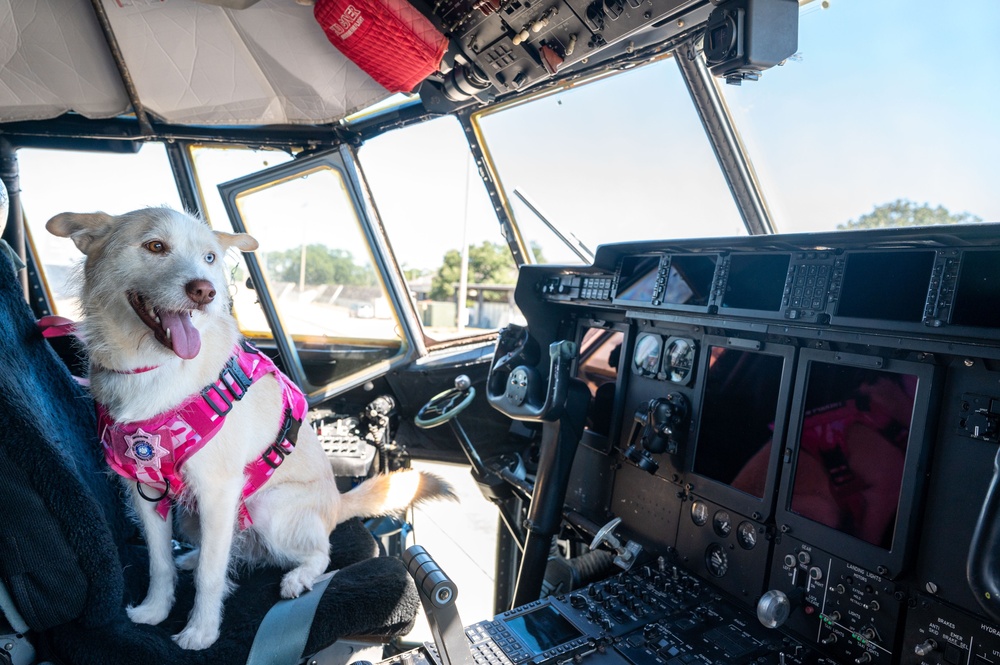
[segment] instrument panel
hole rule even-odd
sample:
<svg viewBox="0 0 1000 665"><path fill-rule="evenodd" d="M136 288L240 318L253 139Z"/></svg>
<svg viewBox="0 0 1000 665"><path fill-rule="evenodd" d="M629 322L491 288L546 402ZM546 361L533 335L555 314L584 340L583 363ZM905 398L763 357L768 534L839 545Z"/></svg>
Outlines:
<svg viewBox="0 0 1000 665"><path fill-rule="evenodd" d="M873 328L955 336L996 339L1000 323L1000 278L995 267L1000 264L1000 249L981 247L974 248L902 249L883 250L861 249L773 252L709 252L675 251L617 257L613 272L600 277L567 273L551 277L539 290L553 301L608 301L623 308L656 312L694 312L708 315L809 323L839 327ZM611 284L601 292L587 286L597 280Z"/></svg>
<svg viewBox="0 0 1000 665"><path fill-rule="evenodd" d="M895 232L830 234L797 248L792 236L780 248L772 237L602 246L593 266L582 269L535 267L523 270L516 297L533 330L553 335L577 327L624 329L612 400L595 401L591 409L613 410L609 445L586 457L596 472L577 471L577 483L608 482L608 502L589 516L600 522L607 513L621 518L620 534L701 582L739 616L796 642L813 658L842 663L1000 663L1000 626L965 574L972 541L993 482L1000 431L1000 249L988 230L959 229L948 235ZM617 469L608 480L607 463ZM593 282L611 286L594 291Z"/></svg>

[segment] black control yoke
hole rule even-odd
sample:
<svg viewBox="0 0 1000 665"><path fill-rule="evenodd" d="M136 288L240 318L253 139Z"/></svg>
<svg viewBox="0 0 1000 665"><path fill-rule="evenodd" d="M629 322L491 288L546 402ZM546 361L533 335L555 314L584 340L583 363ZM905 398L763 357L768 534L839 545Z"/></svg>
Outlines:
<svg viewBox="0 0 1000 665"><path fill-rule="evenodd" d="M984 501L970 544L966 573L970 587L981 607L995 620L1000 621L1000 450L998 450L994 465L994 475Z"/></svg>
<svg viewBox="0 0 1000 665"><path fill-rule="evenodd" d="M510 325L501 332L487 384L487 399L493 407L515 420L542 422L538 466L525 525L527 530L512 605L514 607L539 599L553 536L558 532L570 473L576 450L583 432L590 394L584 383L570 376L570 366L576 354L576 343L564 340L552 343L549 348L549 365L547 382L535 368L540 360L538 345L523 326Z"/></svg>
<svg viewBox="0 0 1000 665"><path fill-rule="evenodd" d="M538 360L538 345L524 327L511 324L501 332L487 384L487 398L492 406L512 419L526 421L555 421L560 417L565 406L570 380L570 366L576 353L576 343L566 340L554 342L549 347L549 368L547 382L540 374L535 366Z"/></svg>

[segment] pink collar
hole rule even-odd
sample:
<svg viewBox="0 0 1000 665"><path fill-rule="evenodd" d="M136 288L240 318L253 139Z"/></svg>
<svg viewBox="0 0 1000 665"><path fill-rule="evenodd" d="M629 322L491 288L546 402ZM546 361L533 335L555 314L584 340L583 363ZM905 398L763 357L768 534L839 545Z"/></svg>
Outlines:
<svg viewBox="0 0 1000 665"><path fill-rule="evenodd" d="M79 333L76 322L68 318L55 315L48 315L39 319L36 324L40 329L44 338L51 338L69 336L78 336ZM103 370L126 375L144 373L158 368L160 366L147 366L129 370L119 370L105 367L100 365L94 364L95 367Z"/></svg>
<svg viewBox="0 0 1000 665"><path fill-rule="evenodd" d="M102 370L124 375L131 375L145 373L159 368L161 366L147 366L126 370L121 370L109 368L96 364L93 366Z"/></svg>
<svg viewBox="0 0 1000 665"><path fill-rule="evenodd" d="M304 395L270 360L245 339L234 348L234 352L220 373L218 380L190 397L175 409L141 422L122 423L112 420L101 403L97 405L98 429L107 462L119 475L137 481L141 497L157 503L157 512L166 520L173 502L189 500L184 494L185 486L180 471L184 463L204 446L221 428L234 403L242 399L251 385L265 375L273 374L282 386L282 404L284 415L274 442L257 458L244 467L245 484L239 509L239 525L242 530L253 523L244 502L270 478L286 456L293 451L299 429L308 410ZM151 497L142 490L144 486L155 492Z"/></svg>

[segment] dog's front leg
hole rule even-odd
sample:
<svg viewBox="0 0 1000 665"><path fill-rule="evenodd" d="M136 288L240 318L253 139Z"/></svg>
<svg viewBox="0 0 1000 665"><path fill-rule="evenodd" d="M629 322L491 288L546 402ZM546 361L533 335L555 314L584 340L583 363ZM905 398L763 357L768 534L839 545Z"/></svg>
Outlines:
<svg viewBox="0 0 1000 665"><path fill-rule="evenodd" d="M197 491L201 538L197 568L195 574L196 596L187 626L172 638L184 649L205 649L218 639L222 617L223 601L229 589L228 570L239 502L242 494L243 480L241 475L235 478L213 479L208 483L191 483L199 485Z"/></svg>
<svg viewBox="0 0 1000 665"><path fill-rule="evenodd" d="M140 497L135 481L124 481L131 494L132 502L141 521L148 550L150 567L150 581L145 599L139 605L127 607L128 616L135 623L156 625L166 619L174 603L177 574L172 555L172 530L171 513L164 519L155 511L157 505Z"/></svg>

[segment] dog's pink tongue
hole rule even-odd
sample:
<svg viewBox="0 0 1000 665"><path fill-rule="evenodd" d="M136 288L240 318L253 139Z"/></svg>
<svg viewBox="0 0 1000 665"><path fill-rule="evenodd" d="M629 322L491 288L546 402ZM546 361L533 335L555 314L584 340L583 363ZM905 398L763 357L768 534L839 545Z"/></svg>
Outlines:
<svg viewBox="0 0 1000 665"><path fill-rule="evenodd" d="M200 332L193 326L191 318L188 312L159 312L161 324L164 330L169 330L172 349L178 356L184 359L194 359L200 351Z"/></svg>

